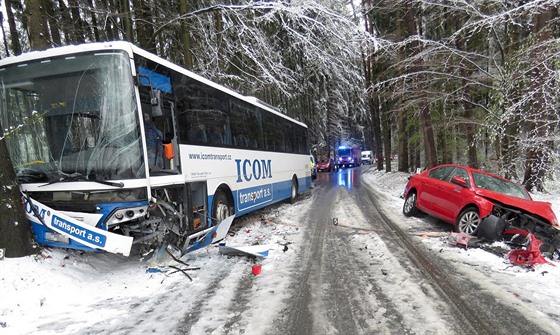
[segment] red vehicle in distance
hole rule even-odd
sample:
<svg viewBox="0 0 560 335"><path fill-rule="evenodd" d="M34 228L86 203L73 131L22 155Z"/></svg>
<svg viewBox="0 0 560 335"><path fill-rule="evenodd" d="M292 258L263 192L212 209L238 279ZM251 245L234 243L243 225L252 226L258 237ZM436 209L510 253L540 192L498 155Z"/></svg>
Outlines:
<svg viewBox="0 0 560 335"><path fill-rule="evenodd" d="M362 165L361 150L359 147L340 146L338 149L338 158L337 163L339 168L350 167L356 167Z"/></svg>
<svg viewBox="0 0 560 335"><path fill-rule="evenodd" d="M338 170L338 166L333 158L326 157L322 159L317 163L317 170L318 172L327 171L329 172Z"/></svg>

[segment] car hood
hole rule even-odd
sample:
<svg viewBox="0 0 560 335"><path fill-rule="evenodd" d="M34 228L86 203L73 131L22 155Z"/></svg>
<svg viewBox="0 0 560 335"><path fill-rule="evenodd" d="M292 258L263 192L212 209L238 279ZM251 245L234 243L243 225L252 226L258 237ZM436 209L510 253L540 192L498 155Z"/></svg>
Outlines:
<svg viewBox="0 0 560 335"><path fill-rule="evenodd" d="M505 195L501 193L493 192L488 190L482 189L477 189L476 194L485 198L491 199L512 207L518 208L527 212L537 215L546 219L551 222L553 226L559 227L557 218L551 207L551 203L548 202L531 200L517 197Z"/></svg>

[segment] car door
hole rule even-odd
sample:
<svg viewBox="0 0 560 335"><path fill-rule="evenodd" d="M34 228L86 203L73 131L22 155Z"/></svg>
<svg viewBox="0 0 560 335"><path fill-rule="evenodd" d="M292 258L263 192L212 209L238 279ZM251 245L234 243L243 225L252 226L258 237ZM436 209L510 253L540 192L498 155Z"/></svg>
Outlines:
<svg viewBox="0 0 560 335"><path fill-rule="evenodd" d="M420 209L428 212L437 216L441 216L440 209L437 207L441 197L440 191L443 181L449 173L453 170L454 166L444 166L431 170L426 177L421 182L420 189L417 202Z"/></svg>
<svg viewBox="0 0 560 335"><path fill-rule="evenodd" d="M438 195L435 201L435 206L437 210L445 220L454 223L459 212L470 198L471 191L470 188L471 183L468 172L466 169L459 167L455 167L445 178L439 185ZM451 182L453 177L459 177L466 181L468 187L464 187Z"/></svg>

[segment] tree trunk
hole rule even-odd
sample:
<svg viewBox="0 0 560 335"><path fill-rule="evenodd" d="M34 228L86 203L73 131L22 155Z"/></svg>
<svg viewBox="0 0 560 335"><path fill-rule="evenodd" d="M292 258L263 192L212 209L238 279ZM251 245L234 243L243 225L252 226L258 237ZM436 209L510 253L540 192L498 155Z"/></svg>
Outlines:
<svg viewBox="0 0 560 335"><path fill-rule="evenodd" d="M59 8L61 25L65 40L67 44L76 43L75 32L73 28L72 19L71 21L69 10L64 1L63 0L59 0Z"/></svg>
<svg viewBox="0 0 560 335"><path fill-rule="evenodd" d="M193 69L193 58L191 50L191 39L188 27L186 23L186 19L181 19L181 30L180 34L182 43L183 58L184 66L188 69ZM187 14L189 9L189 0L180 0L179 11L180 15L182 16Z"/></svg>
<svg viewBox="0 0 560 335"><path fill-rule="evenodd" d="M33 247L31 230L24 212L21 195L18 186L15 181L16 179L7 147L6 142L3 136L2 128L0 125L0 157L4 157L0 162L0 182L2 186L0 189L0 206L2 207L0 211L0 249L5 249L5 257L23 257L37 252Z"/></svg>
<svg viewBox="0 0 560 335"><path fill-rule="evenodd" d="M4 25L4 15L1 11L0 14L0 24L2 31L3 42L7 58L8 57L10 56L10 53L8 45L6 33Z"/></svg>
<svg viewBox="0 0 560 335"><path fill-rule="evenodd" d="M376 67L373 50L367 50L366 54L362 55L366 87L368 94L367 100L368 100L369 113L371 116L371 121L372 141L374 146L373 149L377 166L376 167L379 171L383 170L383 145L381 131L380 104L380 98L372 92L371 88L376 79L374 77L376 73L375 69ZM364 19L365 28L370 34L371 36L375 36L374 12L370 11L368 15L365 15L365 21ZM372 4L367 1L363 1L364 8L371 8Z"/></svg>
<svg viewBox="0 0 560 335"><path fill-rule="evenodd" d="M433 167L437 165L437 155L435 142L432 123L431 119L431 115L429 106L426 101L424 106L421 110L420 116L421 130L423 137L425 157L425 167L428 168Z"/></svg>
<svg viewBox="0 0 560 335"><path fill-rule="evenodd" d="M472 102L471 104L470 82L469 78L473 72L466 68L469 66L466 61L461 61L459 65L461 69L460 71L461 75L461 86L463 89L462 104L464 112L464 118L466 123L464 128L465 132L467 148L467 165L474 168L479 168L477 153L477 148L475 144L475 132L476 130L474 125L473 116L474 116ZM458 50L462 51L467 49L464 38L458 37L456 44ZM457 28L458 30L462 25L460 18L456 18Z"/></svg>
<svg viewBox="0 0 560 335"><path fill-rule="evenodd" d="M436 137L437 137L437 149L439 153L440 157L440 163L453 163L453 152L454 150L452 136L453 138L453 130L451 126L449 130L445 127L440 127Z"/></svg>
<svg viewBox="0 0 560 335"><path fill-rule="evenodd" d="M85 37L86 29L85 24L81 18L80 9L79 5L77 0L68 0L69 7L70 11L71 22L73 23L73 27L75 42L79 44L85 43L86 38Z"/></svg>
<svg viewBox="0 0 560 335"><path fill-rule="evenodd" d="M409 172L410 168L409 145L408 122L408 116L405 108L399 108L397 112L397 148L399 157L398 164L398 171L403 172ZM398 7L396 10L396 34L401 39L405 39L405 31L402 24L402 8ZM399 59L401 60L406 56L402 53L399 53Z"/></svg>
<svg viewBox="0 0 560 335"><path fill-rule="evenodd" d="M114 14L112 11L112 3L110 4L108 0L99 0L100 10L101 8L102 16L105 18L103 23L101 25L104 29L105 37L100 36L100 40L105 40L112 41L117 39L118 33L115 27L116 23L114 18Z"/></svg>
<svg viewBox="0 0 560 335"><path fill-rule="evenodd" d="M383 149L381 137L381 128L380 123L381 125L380 114L380 108L378 98L368 97L370 112L371 110L373 129L375 145L375 154L377 165L377 170L383 170Z"/></svg>
<svg viewBox="0 0 560 335"><path fill-rule="evenodd" d="M556 111L548 111L543 107L547 104L542 100L545 99L543 90L548 89L542 85L546 70L544 62L540 56L542 47L536 49L532 58L536 60L538 65L535 66L531 74L531 87L535 92L533 96L526 119L526 125L529 130L529 134L536 138L540 138L547 137L547 134L550 130L550 116ZM549 151L552 144L547 141L539 141L527 149L526 157L524 178L523 183L528 190L532 191L535 189L540 192L544 191L544 184L545 176L549 163ZM533 33L538 44L551 38L551 32L547 26L557 15L557 9L551 6L546 11L536 14L533 20Z"/></svg>
<svg viewBox="0 0 560 335"><path fill-rule="evenodd" d="M50 40L50 36L43 6L42 5L42 0L25 0L26 9L25 10L25 14L27 18L29 30L29 39L32 50L45 50L51 46Z"/></svg>
<svg viewBox="0 0 560 335"><path fill-rule="evenodd" d="M154 35L154 30L152 20L152 13L150 6L146 0L133 0L134 9L136 26L136 31L137 41L140 46L141 47L153 53L157 53Z"/></svg>
<svg viewBox="0 0 560 335"><path fill-rule="evenodd" d="M382 118L383 124L383 144L385 156L385 168L386 172L392 172L391 161L392 156L391 143L391 134L390 117L388 109L388 103L386 102L383 104L386 108L383 108Z"/></svg>
<svg viewBox="0 0 560 335"><path fill-rule="evenodd" d="M8 23L10 34L11 47L14 55L18 55L22 53L22 48L20 42L20 37L13 12L13 6L15 5L21 8L22 6L20 0L6 0L5 2L6 8L6 12Z"/></svg>
<svg viewBox="0 0 560 335"><path fill-rule="evenodd" d="M475 126L473 108L471 102L470 90L468 81L466 77L470 75L465 69L461 69L462 78L462 86L464 87L463 100L464 117L466 123L465 127L467 150L467 165L473 168L479 168L477 153L477 147L475 141L475 134L476 130Z"/></svg>
<svg viewBox="0 0 560 335"><path fill-rule="evenodd" d="M408 126L408 119L405 111L401 109L397 115L397 133L398 145L397 143L399 157L398 164L398 171L403 172L408 172L410 169L408 139L409 141L407 128Z"/></svg>
<svg viewBox="0 0 560 335"><path fill-rule="evenodd" d="M17 186L15 174L8 151L6 142L3 135L2 127L0 125L0 157L4 157L0 162L0 182L2 186L0 189L0 202L3 207L0 211L0 248L6 248L6 257L19 257L29 255L33 253L32 238L31 230L23 210L21 195ZM49 41L50 39L45 9L41 6L42 0L25 0L26 5L25 14L29 23L29 27L30 43L32 50L44 50L51 46Z"/></svg>
<svg viewBox="0 0 560 335"><path fill-rule="evenodd" d="M120 13L120 20L121 22L125 40L130 42L134 42L134 39L132 25L132 19L129 1L127 0L117 0L119 5Z"/></svg>
<svg viewBox="0 0 560 335"><path fill-rule="evenodd" d="M48 0L42 0L44 9L46 13L48 20L48 25L50 30L50 34L53 46L61 46L62 44L59 27L58 15L55 14L55 2Z"/></svg>
<svg viewBox="0 0 560 335"><path fill-rule="evenodd" d="M428 168L435 166L437 162L436 146L435 141L432 124L429 104L426 98L420 100L420 105L416 108L420 108L420 119L421 131L423 138L425 158L425 166ZM416 26L416 19L418 11L414 4L411 2L406 2L404 10L405 11L406 33L407 36L414 36L418 34L418 30ZM418 41L413 41L410 45L410 56L414 56L420 52L420 46ZM419 71L422 69L422 64L417 64L408 71L412 72ZM419 83L423 83L422 76L424 75L419 75L415 82ZM424 87L418 87L418 90L424 90ZM426 93L422 93L422 97L425 97Z"/></svg>
<svg viewBox="0 0 560 335"><path fill-rule="evenodd" d="M99 30L98 21L95 9L93 0L88 0L88 5L90 9L91 15L90 14L91 20L91 24L93 32L94 41L99 42L102 40L101 35Z"/></svg>

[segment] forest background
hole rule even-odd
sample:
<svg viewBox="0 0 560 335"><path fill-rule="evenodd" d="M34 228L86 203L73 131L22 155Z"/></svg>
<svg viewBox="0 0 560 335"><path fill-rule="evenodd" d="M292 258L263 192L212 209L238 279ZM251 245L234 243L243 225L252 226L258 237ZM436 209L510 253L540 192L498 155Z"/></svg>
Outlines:
<svg viewBox="0 0 560 335"><path fill-rule="evenodd" d="M558 1L548 0L290 0L278 1L220 0L3 0L0 15L2 37L1 58L63 45L120 40L126 40L210 79L247 95L258 97L309 125L311 151L319 157L331 155L339 144L355 144L374 151L378 170L391 171L391 158L398 156L398 170L407 172L444 163L460 163L494 172L521 183L531 191L545 192L548 183L558 183L560 151L557 144L560 132L559 75L560 26L558 19ZM0 205L0 239L22 244L30 238L25 229L11 229L23 221L20 196L4 141L0 141ZM17 251L17 255L28 253L30 249Z"/></svg>

